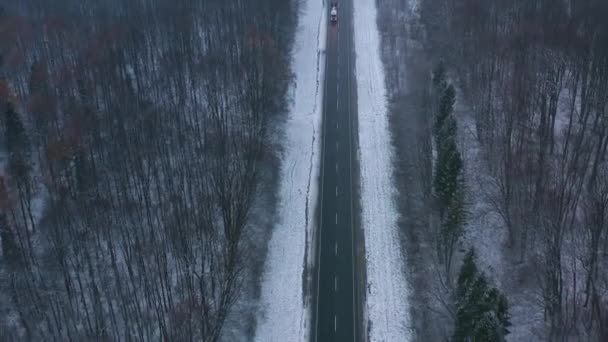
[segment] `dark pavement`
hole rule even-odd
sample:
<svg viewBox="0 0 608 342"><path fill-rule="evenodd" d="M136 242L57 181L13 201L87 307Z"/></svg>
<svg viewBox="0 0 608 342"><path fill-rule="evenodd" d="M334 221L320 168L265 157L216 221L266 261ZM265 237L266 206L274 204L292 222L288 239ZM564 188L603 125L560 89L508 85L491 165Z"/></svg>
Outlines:
<svg viewBox="0 0 608 342"><path fill-rule="evenodd" d="M357 333L355 277L355 262L353 251L355 238L353 224L353 184L352 175L354 150L352 121L356 112L353 89L355 89L353 73L352 0L340 0L338 6L338 23L329 22L329 5L328 10L324 106L321 178L319 236L317 240L317 268L316 309L313 313L316 322L313 328L313 341L321 342L332 341L355 341Z"/></svg>

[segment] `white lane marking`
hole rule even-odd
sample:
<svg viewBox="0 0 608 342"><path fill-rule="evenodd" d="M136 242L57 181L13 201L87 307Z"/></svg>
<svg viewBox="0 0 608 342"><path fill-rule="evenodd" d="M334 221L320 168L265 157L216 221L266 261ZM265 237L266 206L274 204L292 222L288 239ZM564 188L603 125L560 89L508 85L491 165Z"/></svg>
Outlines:
<svg viewBox="0 0 608 342"><path fill-rule="evenodd" d="M338 73L338 82L336 82L336 88L337 93L335 94L340 94L340 73ZM338 112L340 107L340 97L338 96L336 96L336 112Z"/></svg>
<svg viewBox="0 0 608 342"><path fill-rule="evenodd" d="M338 188L336 185L336 197L338 197Z"/></svg>
<svg viewBox="0 0 608 342"><path fill-rule="evenodd" d="M337 257L338 253L338 245L336 241L335 246L335 254Z"/></svg>
<svg viewBox="0 0 608 342"><path fill-rule="evenodd" d="M335 221L336 226L338 223L338 215L336 212Z"/></svg>
<svg viewBox="0 0 608 342"><path fill-rule="evenodd" d="M334 291L337 292L337 275L334 279Z"/></svg>
<svg viewBox="0 0 608 342"><path fill-rule="evenodd" d="M336 121L336 129L340 128L339 127L338 121Z"/></svg>
<svg viewBox="0 0 608 342"><path fill-rule="evenodd" d="M335 167L336 169L336 173L338 173L339 169L338 163L337 162Z"/></svg>
<svg viewBox="0 0 608 342"><path fill-rule="evenodd" d="M337 317L335 314L334 319L334 331L337 331Z"/></svg>
<svg viewBox="0 0 608 342"><path fill-rule="evenodd" d="M340 150L339 149L339 144L337 140L336 142L336 151Z"/></svg>

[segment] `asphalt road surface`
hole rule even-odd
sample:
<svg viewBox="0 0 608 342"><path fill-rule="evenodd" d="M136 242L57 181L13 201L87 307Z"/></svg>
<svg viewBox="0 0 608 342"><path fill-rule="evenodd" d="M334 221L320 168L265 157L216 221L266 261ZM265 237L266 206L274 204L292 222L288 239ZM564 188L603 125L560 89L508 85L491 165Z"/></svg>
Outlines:
<svg viewBox="0 0 608 342"><path fill-rule="evenodd" d="M315 322L313 329L313 340L319 342L337 341L346 342L355 341L357 333L356 308L355 273L353 213L353 183L352 179L353 151L352 117L356 111L353 92L354 87L352 38L352 0L340 0L338 6L338 23L328 22L327 38L323 127L320 212L319 233L317 241L318 253Z"/></svg>

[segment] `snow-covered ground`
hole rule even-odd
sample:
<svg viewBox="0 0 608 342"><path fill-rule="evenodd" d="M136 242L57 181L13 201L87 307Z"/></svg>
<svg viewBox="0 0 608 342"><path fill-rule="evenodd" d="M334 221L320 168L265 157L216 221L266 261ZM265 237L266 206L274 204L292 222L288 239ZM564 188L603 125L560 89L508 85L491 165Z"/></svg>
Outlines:
<svg viewBox="0 0 608 342"><path fill-rule="evenodd" d="M396 192L393 176L393 151L390 138L384 68L380 56L380 36L376 22L377 12L374 0L354 0L354 37L356 53L356 69L358 102L359 156L361 171L361 189L362 221L365 240L367 271L367 294L366 313L369 323L369 341L410 341L408 291L405 275L404 255L401 249L397 224L398 214L394 201Z"/></svg>
<svg viewBox="0 0 608 342"><path fill-rule="evenodd" d="M512 326L509 328L510 334L506 336L507 341L515 342L522 341L540 341L546 339L543 329L544 321L542 303L539 292L530 280L534 280L532 266L517 262L508 247L508 234L502 217L498 214L496 206L492 203L497 195L497 180L492 177L483 156L486 152L480 144L477 135L472 111L466 102L458 100L455 107L455 112L458 122L459 145L463 155L465 170L465 182L468 194L468 213L463 242L464 251L475 247L478 265L492 281L507 297L509 301ZM560 108L556 120L556 133L563 132L568 122L566 105L570 102L564 94L560 101ZM566 280L570 274L568 267L564 267L563 276ZM457 87L457 95L464 92ZM564 259L567 259L566 249L564 247ZM578 284L579 288L583 288L584 284ZM563 265L572 265L566 261ZM566 284L573 284L570 279Z"/></svg>
<svg viewBox="0 0 608 342"><path fill-rule="evenodd" d="M315 222L315 210L318 191L317 187L320 167L320 141L322 110L323 81L325 62L326 27L326 14L322 0L303 0L296 33L292 64L295 75L295 82L290 90L292 95L290 113L284 128L284 138L279 195L279 221L274 228L269 248L262 284L260 317L254 340L261 342L286 341L295 342L308 340L310 325L310 296L303 293L305 268L312 262L312 238Z"/></svg>

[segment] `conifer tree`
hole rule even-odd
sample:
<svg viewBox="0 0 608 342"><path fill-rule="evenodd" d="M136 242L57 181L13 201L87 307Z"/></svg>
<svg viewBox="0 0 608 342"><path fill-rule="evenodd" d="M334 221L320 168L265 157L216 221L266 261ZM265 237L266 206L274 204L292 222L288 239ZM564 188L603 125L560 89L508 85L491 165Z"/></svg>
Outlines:
<svg viewBox="0 0 608 342"><path fill-rule="evenodd" d="M452 336L452 342L502 342L509 331L510 319L507 300L495 287L491 287L483 273L478 270L476 263L474 251L471 249L466 255L457 280L457 287L455 292L456 314L455 330Z"/></svg>
<svg viewBox="0 0 608 342"><path fill-rule="evenodd" d="M9 156L9 171L12 177L19 183L27 180L30 168L30 144L23 124L12 104L9 101L6 106L5 117L6 146Z"/></svg>
<svg viewBox="0 0 608 342"><path fill-rule="evenodd" d="M449 135L446 134L443 140L437 142L437 161L435 166L434 187L436 195L438 199L440 211L443 215L453 200L457 199L456 195L459 189L463 187L462 180L462 173L463 163L462 158L456 144L455 137L455 120L451 117L445 122L452 124L453 130ZM449 129L445 129L444 132Z"/></svg>
<svg viewBox="0 0 608 342"><path fill-rule="evenodd" d="M464 202L464 185L462 173L463 161L457 146L457 123L452 111L455 101L455 88L445 80L445 67L441 61L433 73L433 91L435 95L433 133L437 154L433 179L433 187L438 209L440 222L437 238L437 256L445 268L445 275L449 282L451 275L451 263L455 247L462 234L465 219Z"/></svg>
<svg viewBox="0 0 608 342"><path fill-rule="evenodd" d="M438 206L441 227L439 239L438 251L439 257L445 268L448 278L451 272L451 263L454 249L463 232L463 228L465 221L464 196L464 184L462 174L463 162L455 141L456 131L456 120L450 115L445 120L438 136L437 147L438 156L436 162L433 183Z"/></svg>
<svg viewBox="0 0 608 342"><path fill-rule="evenodd" d="M442 59L437 65L433 71L432 76L432 82L433 86L437 92L437 93L441 94L447 85L446 79L446 75L445 64Z"/></svg>
<svg viewBox="0 0 608 342"><path fill-rule="evenodd" d="M444 125L444 121L449 117L453 115L453 107L455 103L455 88L450 84L441 89L438 107L437 112L435 119L433 128L433 132L437 140L445 139L445 136L441 137L441 131Z"/></svg>
<svg viewBox="0 0 608 342"><path fill-rule="evenodd" d="M7 217L5 213L0 213L0 235L2 255L3 259L7 265L12 266L19 264L20 258L20 254L19 249L15 235L8 223Z"/></svg>

